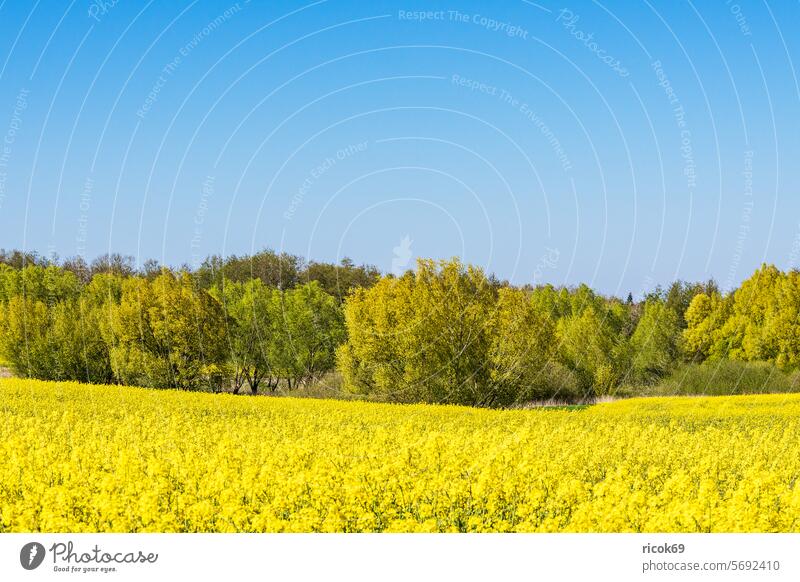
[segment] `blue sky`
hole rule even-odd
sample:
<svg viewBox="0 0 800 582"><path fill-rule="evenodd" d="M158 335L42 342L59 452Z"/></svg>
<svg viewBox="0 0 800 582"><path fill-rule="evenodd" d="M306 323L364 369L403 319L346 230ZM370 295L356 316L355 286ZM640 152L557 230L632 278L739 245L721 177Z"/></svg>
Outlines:
<svg viewBox="0 0 800 582"><path fill-rule="evenodd" d="M318 260L337 261L345 255L389 271L416 257L460 257L516 282L588 283L607 293L636 294L674 279L717 279L725 288L737 284L764 260L791 269L800 259L800 203L798 171L800 148L800 40L795 33L800 14L798 3L730 2L353 2L334 0L311 2L32 2L0 1L0 246L91 257L111 250L176 265L213 253L242 254L268 246Z"/></svg>

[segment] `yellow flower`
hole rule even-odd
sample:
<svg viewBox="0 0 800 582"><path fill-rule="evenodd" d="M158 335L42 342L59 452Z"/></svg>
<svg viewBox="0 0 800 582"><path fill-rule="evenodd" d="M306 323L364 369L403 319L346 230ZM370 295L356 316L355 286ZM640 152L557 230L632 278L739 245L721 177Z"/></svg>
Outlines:
<svg viewBox="0 0 800 582"><path fill-rule="evenodd" d="M0 532L42 531L47 532L482 532L493 531L558 532L717 532L800 532L800 395L638 399L600 405L579 411L496 411L422 405L403 406L366 403L275 398L247 398L224 395L4 379L0 383Z"/></svg>

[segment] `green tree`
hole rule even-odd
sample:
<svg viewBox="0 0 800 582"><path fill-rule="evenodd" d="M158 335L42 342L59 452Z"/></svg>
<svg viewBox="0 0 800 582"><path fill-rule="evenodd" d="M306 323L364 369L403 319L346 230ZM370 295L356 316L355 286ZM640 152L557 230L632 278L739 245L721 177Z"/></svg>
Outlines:
<svg viewBox="0 0 800 582"><path fill-rule="evenodd" d="M765 348L758 353L763 359L773 359L778 366L785 370L794 370L800 367L800 272L792 271L783 277L779 286L776 290L776 297L771 307L762 334L761 344Z"/></svg>
<svg viewBox="0 0 800 582"><path fill-rule="evenodd" d="M648 294L645 300L646 302L657 301L662 301L669 308L677 313L679 320L679 324L682 329L686 327L685 316L686 312L695 296L702 294L709 295L721 293L718 286L713 279L703 283L692 283L679 280L674 282L665 290L659 286L653 293Z"/></svg>
<svg viewBox="0 0 800 582"><path fill-rule="evenodd" d="M234 255L224 258L216 255L207 258L194 274L201 288L207 289L215 285L219 288L225 282L245 282L255 278L259 279L266 285L273 288L288 289L294 287L299 281L299 274L303 267L303 260L297 256L265 249L253 255L238 256Z"/></svg>
<svg viewBox="0 0 800 582"><path fill-rule="evenodd" d="M101 321L104 315L103 306L94 304L86 297L61 302L50 308L51 326L48 332L50 341L57 354L58 372L59 378L99 384L113 383L114 379L109 350L100 331Z"/></svg>
<svg viewBox="0 0 800 582"><path fill-rule="evenodd" d="M317 281L325 292L334 297L341 302L356 288L368 288L374 285L380 277L378 269L369 265L356 266L350 258L343 258L339 265L311 261L300 274L300 280L307 282Z"/></svg>
<svg viewBox="0 0 800 582"><path fill-rule="evenodd" d="M274 332L274 340L271 344L271 360L275 373L285 379L289 389L315 381L334 368L336 348L344 341L345 334L342 310L336 300L322 289L319 283L313 282L273 295L271 309L275 321Z"/></svg>
<svg viewBox="0 0 800 582"><path fill-rule="evenodd" d="M277 317L275 296L281 293L264 285L260 279L254 279L245 283L227 282L221 290L215 287L210 292L221 301L227 316L226 337L229 363L233 380L233 392L238 394L246 381L252 394L257 394L262 381L272 392L278 387L278 378L273 373L272 357L275 349Z"/></svg>
<svg viewBox="0 0 800 582"><path fill-rule="evenodd" d="M591 305L580 313L563 318L558 323L559 353L565 365L577 374L580 388L586 396L606 395L611 393L618 384L625 367L622 359L615 357L626 353L623 346L621 347L607 316Z"/></svg>
<svg viewBox="0 0 800 582"><path fill-rule="evenodd" d="M94 294L100 285L100 280L82 289L76 276L53 265L46 266L29 266L12 272L4 270L0 275L2 289L10 295L2 314L2 330L0 334L0 344L5 360L18 375L47 379L72 380L101 383L113 381L107 347L99 331L102 302Z"/></svg>
<svg viewBox="0 0 800 582"><path fill-rule="evenodd" d="M681 354L681 328L678 315L675 310L660 301L652 300L646 302L642 316L630 341L633 360L633 371L635 380L648 382L661 377L669 373Z"/></svg>

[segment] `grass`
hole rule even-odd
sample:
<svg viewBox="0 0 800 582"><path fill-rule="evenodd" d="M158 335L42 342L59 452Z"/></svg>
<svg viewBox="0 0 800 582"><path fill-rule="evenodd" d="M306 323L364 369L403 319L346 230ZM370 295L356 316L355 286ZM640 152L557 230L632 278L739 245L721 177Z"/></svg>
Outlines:
<svg viewBox="0 0 800 582"><path fill-rule="evenodd" d="M774 394L791 393L800 391L800 377L797 373L789 374L781 370L773 364L765 362L746 362L726 360L697 364L678 364L672 373L655 386L643 387L633 390L633 394L652 396L714 396L756 394Z"/></svg>

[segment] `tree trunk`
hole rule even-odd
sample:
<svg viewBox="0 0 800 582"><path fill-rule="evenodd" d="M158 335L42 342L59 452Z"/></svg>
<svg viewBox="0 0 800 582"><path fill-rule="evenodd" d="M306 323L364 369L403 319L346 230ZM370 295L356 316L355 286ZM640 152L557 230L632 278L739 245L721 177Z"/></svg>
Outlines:
<svg viewBox="0 0 800 582"><path fill-rule="evenodd" d="M237 370L234 376L234 385L233 394L238 394L244 384L246 376L246 372L243 368L239 370Z"/></svg>

